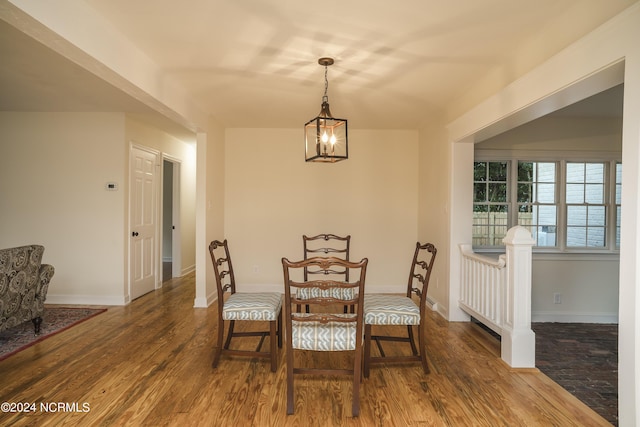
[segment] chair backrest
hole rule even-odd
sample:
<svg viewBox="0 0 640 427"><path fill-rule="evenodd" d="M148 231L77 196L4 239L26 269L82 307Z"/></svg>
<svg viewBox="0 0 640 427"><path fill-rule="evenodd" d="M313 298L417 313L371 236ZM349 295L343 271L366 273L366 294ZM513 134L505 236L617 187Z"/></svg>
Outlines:
<svg viewBox="0 0 640 427"><path fill-rule="evenodd" d="M227 239L223 241L215 240L210 243L209 250L211 256L217 288L218 303L221 309L224 299L224 292L228 291L232 294L236 292L235 279Z"/></svg>
<svg viewBox="0 0 640 427"><path fill-rule="evenodd" d="M360 341L362 337L362 329L363 307L366 271L368 260L365 258L359 262L352 262L334 257L313 257L302 261L292 262L285 258L282 259L285 289L285 311L287 330L291 331L291 321L304 322L319 322L323 324L330 322L357 322L357 336ZM352 282L330 279L318 279L297 281L293 279L300 276L299 271L307 268L327 270L338 268L347 268L359 272L357 281ZM307 304L312 308L310 313L299 313L292 309L292 304ZM307 298L298 299L300 289L313 290ZM355 313L343 313L343 306L355 306Z"/></svg>
<svg viewBox="0 0 640 427"><path fill-rule="evenodd" d="M407 297L411 297L411 293L415 293L420 299L420 309L422 311L426 304L426 298L430 277L437 252L437 250L434 245L430 243L423 244L417 242L411 266L407 290Z"/></svg>
<svg viewBox="0 0 640 427"><path fill-rule="evenodd" d="M315 236L309 237L303 234L304 260L314 257L334 257L349 261L350 241L350 235L343 237L332 234L320 234ZM307 268L304 269L304 281L308 280L309 275L321 274L326 275L336 275L343 276L345 281L349 281L349 268L336 267L329 269L323 269L312 267L311 269Z"/></svg>

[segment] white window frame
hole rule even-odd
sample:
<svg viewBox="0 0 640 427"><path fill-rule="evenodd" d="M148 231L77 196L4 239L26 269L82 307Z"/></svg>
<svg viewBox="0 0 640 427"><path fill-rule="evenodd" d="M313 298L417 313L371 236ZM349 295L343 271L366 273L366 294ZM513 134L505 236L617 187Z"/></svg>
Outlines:
<svg viewBox="0 0 640 427"><path fill-rule="evenodd" d="M504 150L484 149L475 151L474 162L498 162L509 161L508 187L509 197L509 213L508 228L513 227L517 222L517 178L518 161L531 162L556 162L556 186L555 190L557 195L557 246L552 247L542 246L534 246L533 250L537 253L546 253L605 254L619 253L620 248L616 246L616 237L617 225L616 211L619 206L616 202L616 164L622 163L620 153L595 151L591 152L555 151L551 152L527 150ZM566 188L566 162L584 162L588 163L599 162L605 163L605 196L606 214L605 247L567 247L567 217ZM473 249L479 252L494 252L498 247L488 247L478 246Z"/></svg>

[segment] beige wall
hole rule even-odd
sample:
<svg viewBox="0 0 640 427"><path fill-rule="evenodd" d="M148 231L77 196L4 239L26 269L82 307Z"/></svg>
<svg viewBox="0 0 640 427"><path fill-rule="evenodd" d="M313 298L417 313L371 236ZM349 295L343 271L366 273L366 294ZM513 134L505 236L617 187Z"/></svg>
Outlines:
<svg viewBox="0 0 640 427"><path fill-rule="evenodd" d="M211 118L207 124L207 132L197 133L197 183L196 188L197 198L196 203L197 207L196 216L197 227L196 238L196 265L196 295L194 303L195 307L208 307L217 297L216 286L208 248L209 243L213 240L223 238L225 221L224 215L225 209L224 203L225 193L225 143L224 128Z"/></svg>
<svg viewBox="0 0 640 427"><path fill-rule="evenodd" d="M225 161L225 236L230 242L237 282L246 289L259 286L282 291L282 256L294 260L302 259L302 235L329 233L352 236L351 259L369 258L367 289L401 293L406 285L411 259L417 238L418 132L408 130L351 130L349 136L349 159L335 164L305 163L301 129L227 129L226 134Z"/></svg>
<svg viewBox="0 0 640 427"><path fill-rule="evenodd" d="M0 224L0 248L36 243L46 246L44 260L56 268L47 297L48 303L121 305L128 301L128 169L129 141L157 149L181 160L181 221L183 270L194 269L195 262L195 148L155 129L127 119L123 113L0 113L0 193L2 202L2 220ZM118 191L109 191L105 189L108 182L117 183Z"/></svg>
<svg viewBox="0 0 640 427"><path fill-rule="evenodd" d="M5 113L0 113L0 193L2 208L0 227L0 247L9 247L33 243L45 245L44 262L52 264L56 270L51 282L47 302L86 303L92 301L107 304L123 304L126 273L124 261L126 196L126 168L128 152L125 145L124 126L125 116L121 113ZM105 191L106 182L118 183L119 191Z"/></svg>
<svg viewBox="0 0 640 427"><path fill-rule="evenodd" d="M433 308L442 314L446 318L447 302L449 298L448 285L449 246L448 225L449 169L450 159L449 148L446 142L446 135L442 126L426 126L420 133L419 156L418 221L418 234L420 242L432 242L438 250L437 255L429 285L428 298L435 303Z"/></svg>

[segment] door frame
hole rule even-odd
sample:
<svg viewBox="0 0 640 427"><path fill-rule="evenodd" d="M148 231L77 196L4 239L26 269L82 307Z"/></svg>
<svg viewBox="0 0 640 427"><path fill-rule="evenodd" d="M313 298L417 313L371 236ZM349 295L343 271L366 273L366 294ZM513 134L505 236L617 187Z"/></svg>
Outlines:
<svg viewBox="0 0 640 427"><path fill-rule="evenodd" d="M169 155L162 153L162 166L161 180L163 183L165 174L164 165L164 161L171 162L173 167L172 192L172 224L175 228L172 229L172 278L182 276L181 247L181 235L180 200L180 180L181 160ZM164 219L163 210L160 208L160 218L159 222L160 234L159 238L160 248L160 254L162 254L162 242L164 242ZM164 200L164 191L161 191L161 196L159 202L162 207ZM162 280L159 280L159 287L162 287ZM160 265L162 265L162 256L160 256Z"/></svg>

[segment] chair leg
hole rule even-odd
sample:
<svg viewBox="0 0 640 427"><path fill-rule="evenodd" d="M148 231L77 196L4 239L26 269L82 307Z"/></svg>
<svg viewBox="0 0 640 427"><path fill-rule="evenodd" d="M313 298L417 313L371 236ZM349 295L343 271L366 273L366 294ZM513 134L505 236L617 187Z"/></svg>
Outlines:
<svg viewBox="0 0 640 427"><path fill-rule="evenodd" d="M218 328L217 343L215 351L214 358L212 365L213 368L216 368L219 362L220 357L222 350L223 339L224 331L224 322L220 317L218 324Z"/></svg>
<svg viewBox="0 0 640 427"><path fill-rule="evenodd" d="M355 417L359 416L360 404L360 387L362 368L361 364L362 358L361 348L356 351L354 364L353 381L353 391L352 412L352 416Z"/></svg>
<svg viewBox="0 0 640 427"><path fill-rule="evenodd" d="M411 345L412 353L414 356L418 355L418 350L415 343L415 338L413 333L413 329L412 325L407 325L408 334L410 345Z"/></svg>
<svg viewBox="0 0 640 427"><path fill-rule="evenodd" d="M228 334L224 345L224 349L228 349L230 345L231 340L233 335L235 321L234 320L230 320L229 323Z"/></svg>
<svg viewBox="0 0 640 427"><path fill-rule="evenodd" d="M276 337L277 333L276 322L275 320L269 322L270 326L270 352L271 368L271 372L276 372L277 368L277 356Z"/></svg>
<svg viewBox="0 0 640 427"><path fill-rule="evenodd" d="M294 393L293 354L293 350L289 344L287 344L286 368L287 388L287 414L290 415L294 413Z"/></svg>
<svg viewBox="0 0 640 427"><path fill-rule="evenodd" d="M424 373L429 375L430 371L428 364L426 354L425 342L424 337L424 331L422 325L419 325L418 330L418 334L419 334L418 338L419 342L420 354L421 361Z"/></svg>
<svg viewBox="0 0 640 427"><path fill-rule="evenodd" d="M35 335L39 335L42 322L42 317L38 316L36 318L32 319L32 320L34 327L34 333Z"/></svg>
<svg viewBox="0 0 640 427"><path fill-rule="evenodd" d="M278 337L278 347L281 348L282 348L282 337L283 333L282 324L282 312L281 310L278 316L278 333L277 331Z"/></svg>
<svg viewBox="0 0 640 427"><path fill-rule="evenodd" d="M365 325L364 344L364 367L363 369L365 378L368 378L370 373L371 342L371 338L372 326L368 324Z"/></svg>

